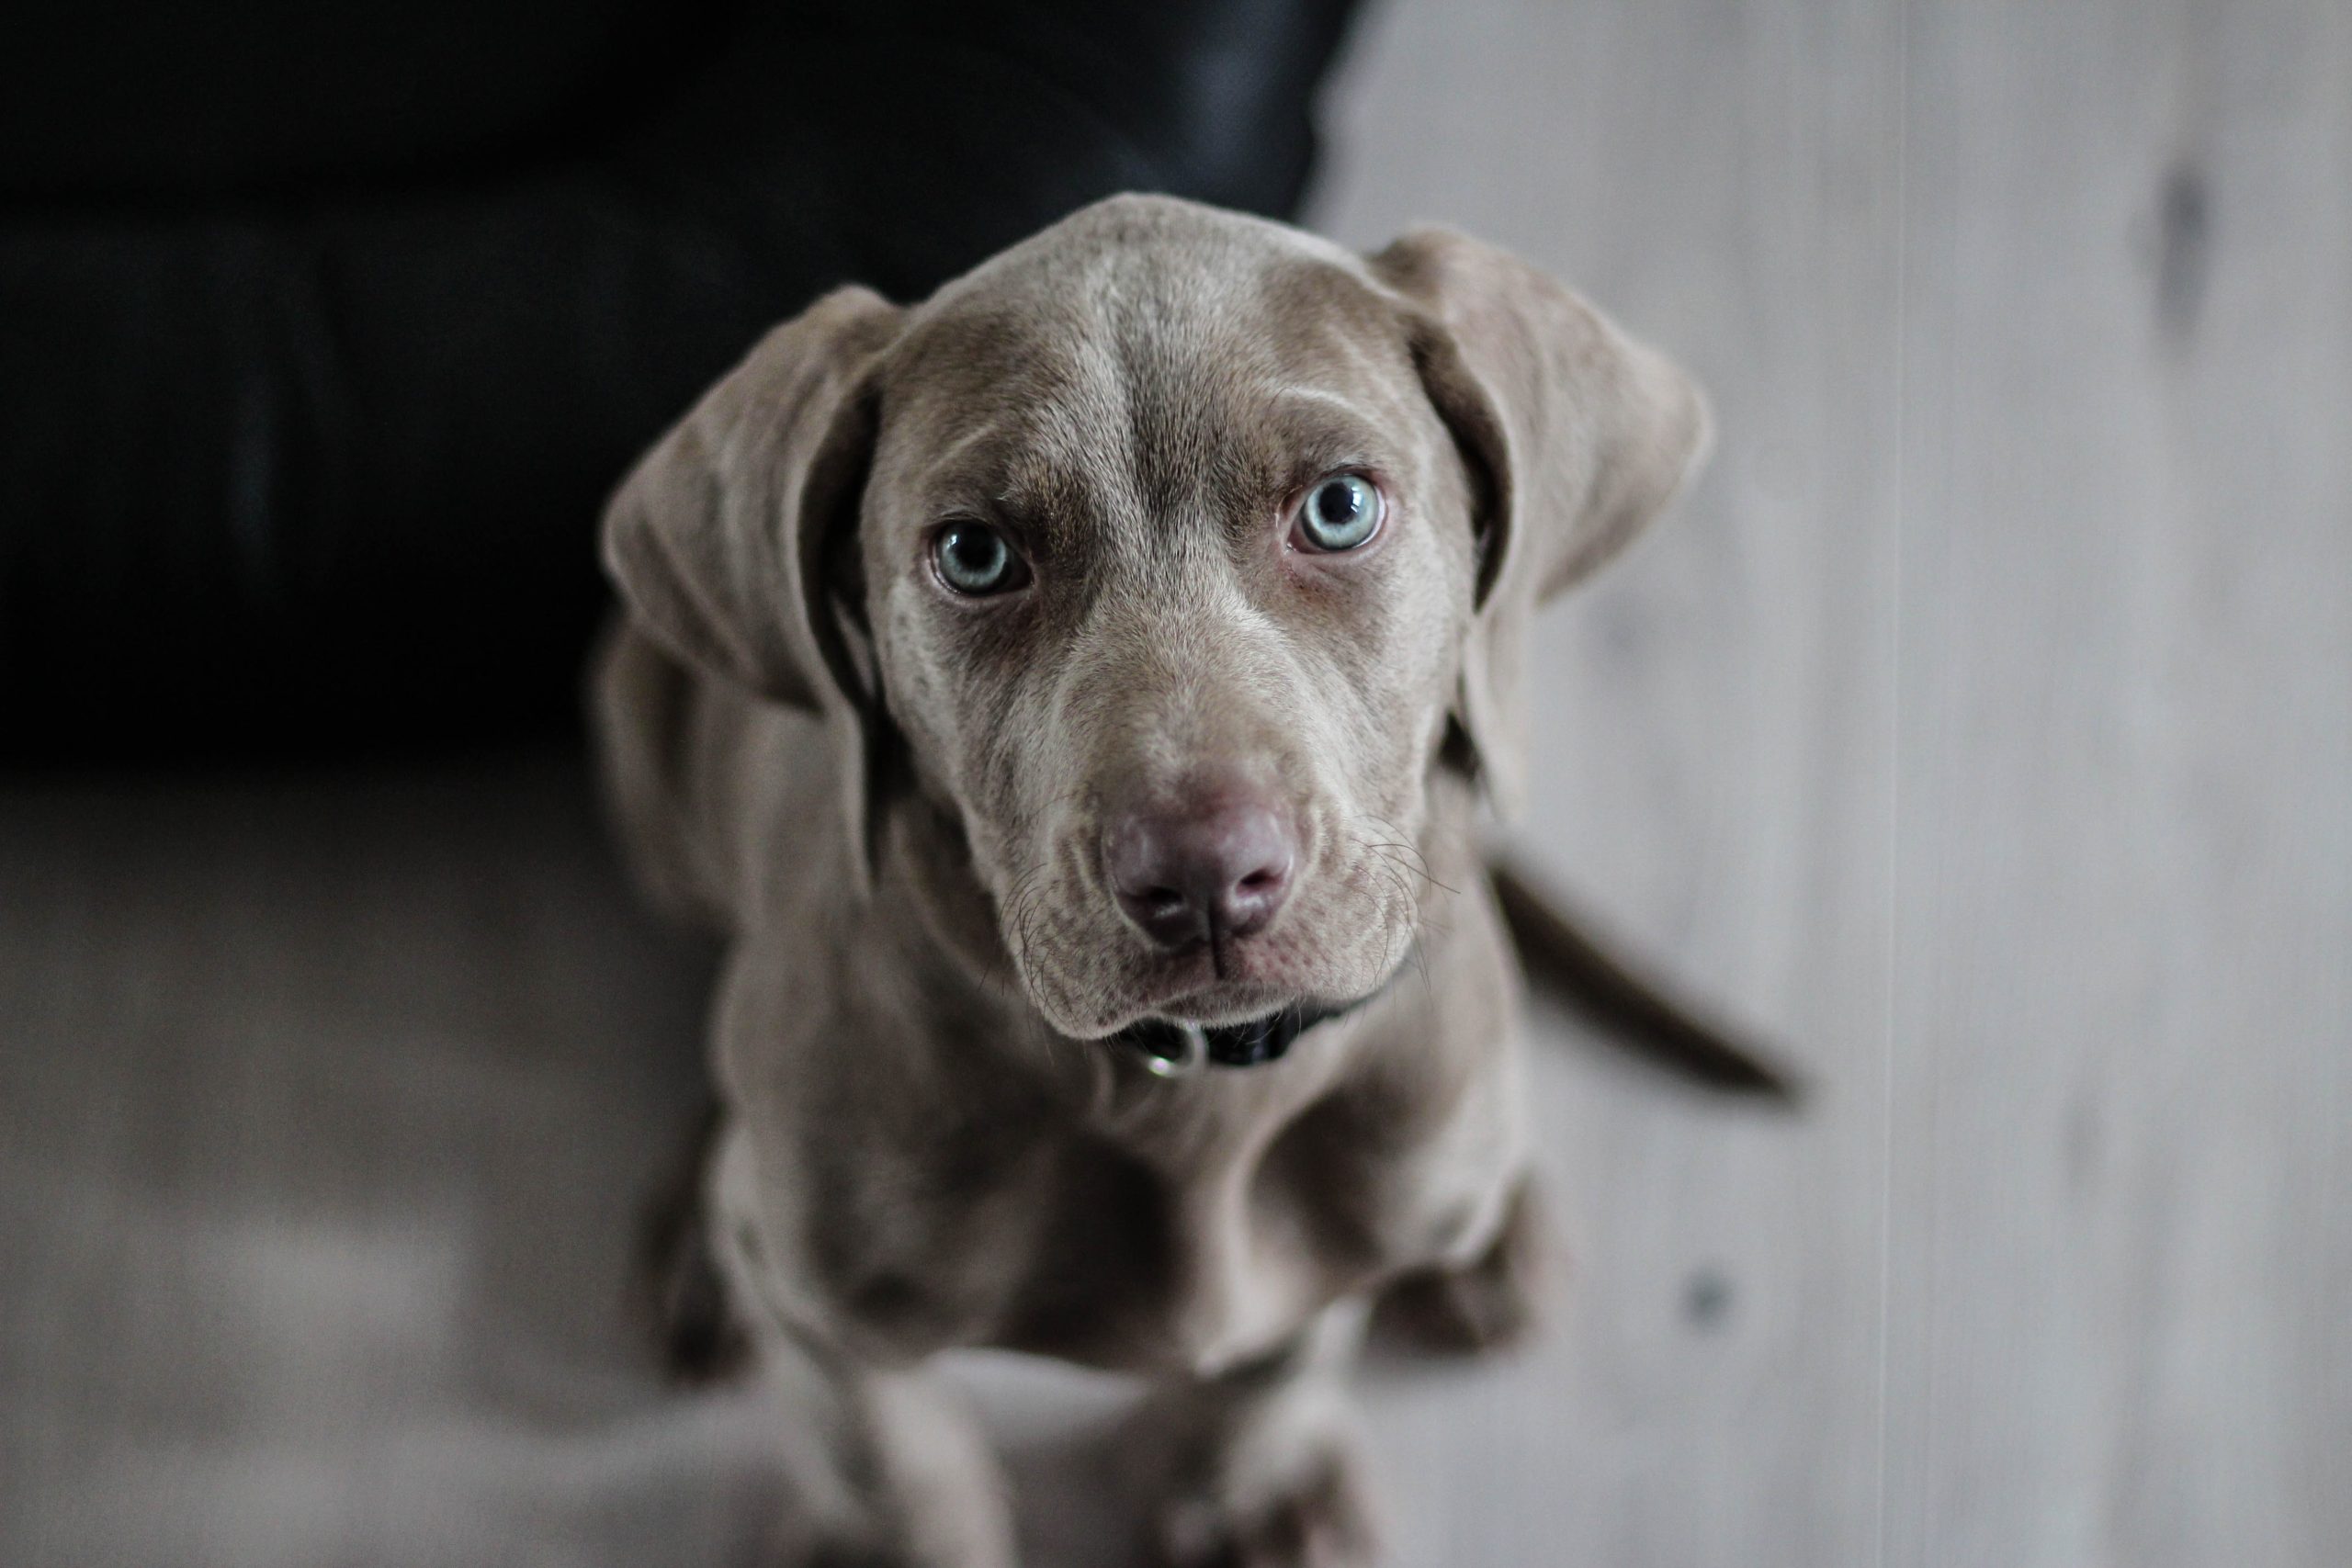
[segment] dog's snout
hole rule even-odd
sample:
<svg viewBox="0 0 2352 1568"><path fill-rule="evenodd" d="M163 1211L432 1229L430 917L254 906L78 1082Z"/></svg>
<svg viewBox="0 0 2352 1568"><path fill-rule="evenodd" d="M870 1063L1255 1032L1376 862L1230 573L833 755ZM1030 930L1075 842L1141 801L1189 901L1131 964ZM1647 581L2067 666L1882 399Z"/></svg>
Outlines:
<svg viewBox="0 0 2352 1568"><path fill-rule="evenodd" d="M1255 932L1270 923L1288 895L1298 853L1297 836L1284 815L1261 797L1227 794L1170 809L1129 812L1114 820L1104 834L1103 852L1106 880L1126 917L1151 940L1170 949Z"/></svg>

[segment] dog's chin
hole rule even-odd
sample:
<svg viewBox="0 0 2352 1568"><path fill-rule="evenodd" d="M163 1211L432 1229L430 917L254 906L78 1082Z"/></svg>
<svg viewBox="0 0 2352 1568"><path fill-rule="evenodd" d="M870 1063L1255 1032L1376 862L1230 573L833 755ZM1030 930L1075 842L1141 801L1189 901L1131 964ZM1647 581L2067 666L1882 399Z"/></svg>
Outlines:
<svg viewBox="0 0 2352 1568"><path fill-rule="evenodd" d="M1217 982L1177 995L1146 1000L1122 1026L1148 1015L1177 1023L1217 1027L1250 1021L1308 1000L1295 990L1261 982L1236 980Z"/></svg>

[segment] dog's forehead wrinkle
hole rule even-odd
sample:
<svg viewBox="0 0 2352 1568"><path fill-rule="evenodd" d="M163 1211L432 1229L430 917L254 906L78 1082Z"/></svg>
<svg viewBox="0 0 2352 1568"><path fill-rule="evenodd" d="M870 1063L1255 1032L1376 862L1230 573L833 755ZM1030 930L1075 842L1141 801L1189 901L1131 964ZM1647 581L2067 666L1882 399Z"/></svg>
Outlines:
<svg viewBox="0 0 2352 1568"><path fill-rule="evenodd" d="M929 462L933 484L943 505L977 494L1003 501L1010 487L1006 457L1024 450L1029 444L1019 423L1008 415L982 412L961 429L951 429L933 444Z"/></svg>
<svg viewBox="0 0 2352 1568"><path fill-rule="evenodd" d="M1277 413L1295 409L1308 415L1304 422L1313 427L1377 429L1385 421L1385 412L1337 389L1301 379L1268 379L1260 383L1261 394Z"/></svg>
<svg viewBox="0 0 2352 1568"><path fill-rule="evenodd" d="M1080 558L1153 553L1205 525L1239 524L1231 508L1312 477L1307 468L1369 461L1395 415L1376 374L1402 351L1363 326L1361 283L1333 284L1343 269L1280 231L1230 221L1224 216L1145 206L1073 227L943 291L911 336L916 364L946 369L953 388L930 397L931 411L953 431L939 449L992 468L985 499L1039 532L1046 548Z"/></svg>

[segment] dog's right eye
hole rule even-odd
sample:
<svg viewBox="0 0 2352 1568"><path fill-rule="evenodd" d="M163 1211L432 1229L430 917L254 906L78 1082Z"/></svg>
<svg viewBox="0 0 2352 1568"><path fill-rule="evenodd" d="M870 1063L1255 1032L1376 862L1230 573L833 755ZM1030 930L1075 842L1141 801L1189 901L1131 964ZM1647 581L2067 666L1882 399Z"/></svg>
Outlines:
<svg viewBox="0 0 2352 1568"><path fill-rule="evenodd" d="M1384 518L1385 505L1377 485L1359 474L1341 472L1326 476L1308 492L1296 512L1293 538L1295 547L1321 553L1340 553L1356 549L1369 542L1377 532Z"/></svg>
<svg viewBox="0 0 2352 1568"><path fill-rule="evenodd" d="M1004 592L1022 585L1027 579L1026 565L1003 533L991 525L975 521L957 521L942 527L934 537L932 552L934 569L942 581L953 592L968 596L983 596Z"/></svg>

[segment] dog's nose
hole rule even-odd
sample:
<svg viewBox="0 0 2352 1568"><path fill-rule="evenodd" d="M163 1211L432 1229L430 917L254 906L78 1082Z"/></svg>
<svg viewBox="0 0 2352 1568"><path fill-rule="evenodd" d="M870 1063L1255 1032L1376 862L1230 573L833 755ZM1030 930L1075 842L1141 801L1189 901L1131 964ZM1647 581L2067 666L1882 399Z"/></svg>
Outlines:
<svg viewBox="0 0 2352 1568"><path fill-rule="evenodd" d="M1122 908L1136 926L1160 945L1176 948L1223 936L1245 936L1269 924L1287 896L1297 854L1296 836L1283 815L1260 798L1224 795L1176 811L1133 812L1114 821L1106 832L1103 848L1106 878Z"/></svg>

